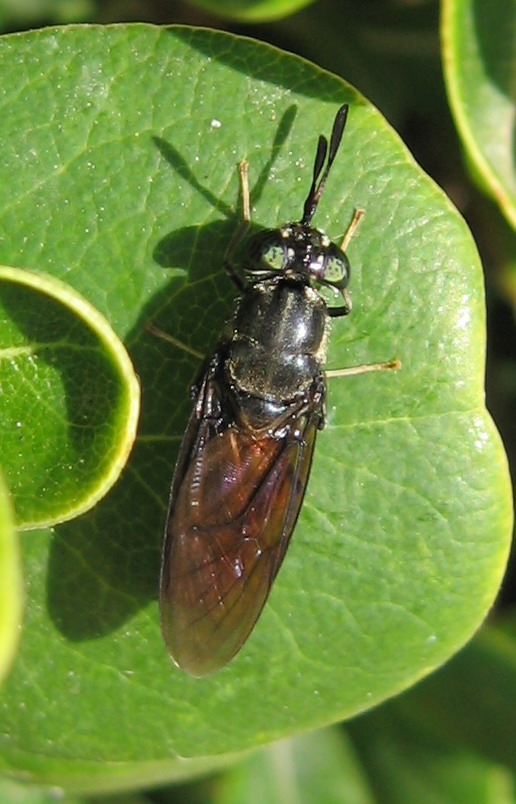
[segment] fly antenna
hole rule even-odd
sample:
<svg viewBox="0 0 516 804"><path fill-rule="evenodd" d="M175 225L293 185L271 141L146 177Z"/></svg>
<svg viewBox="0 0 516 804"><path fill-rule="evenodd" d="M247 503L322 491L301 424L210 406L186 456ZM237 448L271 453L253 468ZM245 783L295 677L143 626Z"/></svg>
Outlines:
<svg viewBox="0 0 516 804"><path fill-rule="evenodd" d="M301 221L301 225L309 225L316 210L321 196L332 164L339 148L346 122L349 108L348 103L341 106L336 115L333 126L328 151L328 140L322 135L319 137L313 172L312 184L304 205L303 214ZM318 180L324 165L327 153L329 159L318 183Z"/></svg>

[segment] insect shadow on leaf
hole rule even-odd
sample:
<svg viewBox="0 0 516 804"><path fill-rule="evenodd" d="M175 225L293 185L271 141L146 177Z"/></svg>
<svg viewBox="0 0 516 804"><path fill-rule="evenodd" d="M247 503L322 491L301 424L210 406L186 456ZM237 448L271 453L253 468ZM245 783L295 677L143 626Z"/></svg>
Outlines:
<svg viewBox="0 0 516 804"><path fill-rule="evenodd" d="M174 663L195 677L210 675L229 662L246 641L258 619L284 557L299 514L308 481L317 432L324 427L326 388L324 368L330 318L349 315L351 304L347 290L350 268L345 249L363 213L357 209L340 246L311 224L340 144L350 106L343 104L337 112L329 141L322 134L318 141L311 184L299 221L263 231L248 240L247 260L238 271L232 263L241 240L247 235L251 222L247 162L240 162L242 218L221 260L240 295L231 323L210 358L206 360L192 389L194 405L181 446L173 478L162 563L160 605L163 636ZM398 360L344 369L332 373L339 376L400 368ZM327 291L331 300L328 305L322 291Z"/></svg>

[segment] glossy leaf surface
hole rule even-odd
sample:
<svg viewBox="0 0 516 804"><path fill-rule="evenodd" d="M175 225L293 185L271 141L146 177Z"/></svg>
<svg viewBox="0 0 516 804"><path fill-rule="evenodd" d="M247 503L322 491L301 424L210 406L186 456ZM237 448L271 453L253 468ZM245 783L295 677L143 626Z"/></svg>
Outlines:
<svg viewBox="0 0 516 804"><path fill-rule="evenodd" d="M0 39L0 89L4 114L0 171L0 260L62 276L105 316L129 349L144 391L139 439L121 483L85 517L23 538L29 600L20 656L0 698L0 756L5 771L89 791L184 777L228 761L233 753L358 713L411 685L454 653L476 630L493 601L505 563L511 524L509 481L503 450L484 403L484 306L482 276L476 250L464 222L438 188L422 173L395 133L352 87L302 60L258 43L212 31L134 26L53 29ZM239 219L237 161L249 159L254 228L258 229L299 218L310 183L316 137L330 126L339 105L351 104L346 134L314 222L338 241L357 206L367 212L350 246L352 315L333 324L328 363L333 368L398 357L404 366L399 373L330 379L327 428L319 435L310 484L289 552L255 631L233 663L209 679L195 680L171 666L160 636L157 601L160 548L173 467L191 405L187 388L199 369L198 353L211 353L232 306L234 292L220 264ZM181 342L176 348L146 331L149 319Z"/></svg>

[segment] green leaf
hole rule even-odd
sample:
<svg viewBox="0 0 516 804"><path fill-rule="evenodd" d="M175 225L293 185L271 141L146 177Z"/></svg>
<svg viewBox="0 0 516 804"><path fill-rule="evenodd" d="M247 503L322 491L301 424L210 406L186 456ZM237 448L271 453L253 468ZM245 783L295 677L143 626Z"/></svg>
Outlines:
<svg viewBox="0 0 516 804"><path fill-rule="evenodd" d="M380 801L384 804L411 804L416 801L437 802L444 804L514 804L514 776L508 769L484 757L447 741L444 728L442 736L445 740L429 737L420 726L410 728L396 718L396 706L388 706L352 724L349 729L355 740L364 775L369 778L375 793L375 801Z"/></svg>
<svg viewBox="0 0 516 804"><path fill-rule="evenodd" d="M84 20L93 15L95 10L94 0L0 0L0 23L2 27L42 23L50 21L57 23L65 23Z"/></svg>
<svg viewBox="0 0 516 804"><path fill-rule="evenodd" d="M0 681L2 681L10 666L18 643L22 611L23 593L18 537L14 525L14 519L11 502L3 477L0 476Z"/></svg>
<svg viewBox="0 0 516 804"><path fill-rule="evenodd" d="M6 779L0 779L0 799L3 804L56 804L56 800L61 804L85 804L84 800L68 796L60 791L39 788L25 785ZM122 804L134 804L129 799ZM100 800L94 804L101 804ZM143 804L143 802L138 802L138 804Z"/></svg>
<svg viewBox="0 0 516 804"><path fill-rule="evenodd" d="M290 801L299 804L373 804L373 798L364 779L352 746L346 738L343 730L333 727L272 744L256 752L227 772L219 779L210 801L214 804L240 804L245 801L257 804L283 804Z"/></svg>
<svg viewBox="0 0 516 804"><path fill-rule="evenodd" d="M516 617L513 613L510 619L500 627L488 626L445 667L418 687L398 699L400 718L414 730L416 722L425 732L442 741L452 742L459 748L483 757L500 766L505 766L512 774L516 775L516 707L514 703L514 690L516 686Z"/></svg>
<svg viewBox="0 0 516 804"><path fill-rule="evenodd" d="M516 714L514 702L514 691L516 687L516 619L514 615L500 627L488 626L465 648L444 667L416 687L376 710L348 724L348 729L363 765L363 769L385 802L438 801L455 802L514 802L516 767Z"/></svg>
<svg viewBox="0 0 516 804"><path fill-rule="evenodd" d="M11 487L19 526L25 529L70 519L88 510L107 493L123 469L134 440L139 410L139 386L126 350L104 318L72 288L56 278L19 269L0 266L0 327L2 334L0 381L4 391L0 398L0 448L5 472Z"/></svg>
<svg viewBox="0 0 516 804"><path fill-rule="evenodd" d="M124 25L54 29L0 39L0 83L4 113L0 170L0 259L62 276L104 314L128 346L142 384L144 404L138 440L126 472L111 493L84 517L28 536L24 545L30 599L19 661L0 698L0 755L5 772L89 792L187 777L225 763L241 751L358 713L407 687L451 656L476 630L493 601L506 561L511 524L511 488L501 443L484 406L484 307L482 275L475 246L463 221L441 191L422 172L385 120L348 84L301 59L262 44L214 31ZM327 366L334 368L399 357L402 371L329 380L327 427L320 434L306 500L289 552L255 631L233 663L209 680L194 680L172 666L161 641L156 603L162 531L174 462L191 404L187 388L201 365L193 352L211 353L232 308L235 291L222 268L223 253L239 222L237 162L249 159L254 230L299 218L310 181L318 134L329 133L338 105L350 103L348 126L314 222L338 242L357 206L367 212L349 247L353 313L333 324ZM149 320L185 345L177 348L148 333Z"/></svg>
<svg viewBox="0 0 516 804"><path fill-rule="evenodd" d="M313 2L315 0L189 0L193 4L219 15L237 19L250 23L261 23L278 19L291 15Z"/></svg>
<svg viewBox="0 0 516 804"><path fill-rule="evenodd" d="M481 3L470 0L443 0L442 29L443 57L448 94L455 121L469 160L483 185L496 201L509 222L516 227L516 173L514 159L514 119L516 110L513 80L516 68L516 52L514 46L516 31L516 0L485 0Z"/></svg>

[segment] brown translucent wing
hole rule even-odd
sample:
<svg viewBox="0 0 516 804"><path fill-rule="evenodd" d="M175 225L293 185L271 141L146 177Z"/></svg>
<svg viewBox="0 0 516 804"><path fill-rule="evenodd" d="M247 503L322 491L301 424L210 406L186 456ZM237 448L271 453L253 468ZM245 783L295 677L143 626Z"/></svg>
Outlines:
<svg viewBox="0 0 516 804"><path fill-rule="evenodd" d="M163 559L161 583L161 614L163 635L174 662L193 676L206 676L218 670L232 658L248 637L259 616L284 556L299 512L308 479L320 414L319 410L303 411L281 439L266 434L256 438L245 428L208 418L205 410L197 404L182 446L174 480Z"/></svg>

